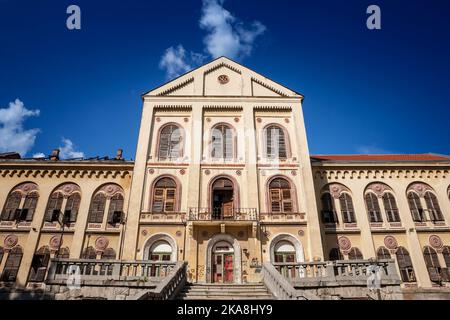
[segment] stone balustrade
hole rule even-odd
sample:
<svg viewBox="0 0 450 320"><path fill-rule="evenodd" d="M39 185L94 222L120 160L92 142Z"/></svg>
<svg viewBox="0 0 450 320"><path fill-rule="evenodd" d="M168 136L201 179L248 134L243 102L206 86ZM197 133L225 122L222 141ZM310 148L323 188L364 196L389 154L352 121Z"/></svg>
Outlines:
<svg viewBox="0 0 450 320"><path fill-rule="evenodd" d="M218 208L190 208L189 211L188 219L192 221L222 221L258 221L258 213L256 208L233 208L228 211L230 212L222 212L222 210Z"/></svg>

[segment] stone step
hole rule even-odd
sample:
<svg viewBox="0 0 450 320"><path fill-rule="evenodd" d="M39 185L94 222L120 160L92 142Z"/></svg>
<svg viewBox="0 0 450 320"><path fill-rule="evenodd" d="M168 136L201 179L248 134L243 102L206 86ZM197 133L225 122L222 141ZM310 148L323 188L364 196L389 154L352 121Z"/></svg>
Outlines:
<svg viewBox="0 0 450 320"><path fill-rule="evenodd" d="M270 300L274 298L272 296L268 291L266 287L261 283L249 284L196 284L188 283L182 290L177 297L177 299L190 300Z"/></svg>
<svg viewBox="0 0 450 320"><path fill-rule="evenodd" d="M176 299L181 300L273 300L273 296L249 297L250 296L244 297L238 297L218 296L207 296L195 297L187 296L185 297L179 297Z"/></svg>
<svg viewBox="0 0 450 320"><path fill-rule="evenodd" d="M241 296L259 296L270 295L266 292L268 291L254 292L233 292L213 291L184 291L179 293L183 294L195 296L208 295L221 295L234 296L232 295Z"/></svg>

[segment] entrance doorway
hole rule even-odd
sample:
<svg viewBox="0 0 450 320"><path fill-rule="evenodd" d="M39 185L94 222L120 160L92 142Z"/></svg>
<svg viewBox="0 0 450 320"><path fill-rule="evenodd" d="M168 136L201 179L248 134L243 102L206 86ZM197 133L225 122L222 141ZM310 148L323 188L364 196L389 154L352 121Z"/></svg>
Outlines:
<svg viewBox="0 0 450 320"><path fill-rule="evenodd" d="M212 283L234 283L234 250L232 245L225 241L221 241L216 244L213 248L212 255Z"/></svg>
<svg viewBox="0 0 450 320"><path fill-rule="evenodd" d="M232 181L226 178L221 178L214 182L212 189L212 219L220 220L225 219L232 219L234 215L234 209L233 205L234 197L234 192L233 185Z"/></svg>

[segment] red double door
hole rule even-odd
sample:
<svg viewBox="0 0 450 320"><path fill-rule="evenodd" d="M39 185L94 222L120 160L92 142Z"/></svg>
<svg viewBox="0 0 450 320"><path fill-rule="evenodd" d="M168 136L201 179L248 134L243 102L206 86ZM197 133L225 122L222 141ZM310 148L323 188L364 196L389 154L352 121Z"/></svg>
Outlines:
<svg viewBox="0 0 450 320"><path fill-rule="evenodd" d="M213 268L213 273L212 282L217 283L233 283L234 279L234 272L233 274L234 266L234 254L230 253L214 253L213 256L213 262L212 260Z"/></svg>

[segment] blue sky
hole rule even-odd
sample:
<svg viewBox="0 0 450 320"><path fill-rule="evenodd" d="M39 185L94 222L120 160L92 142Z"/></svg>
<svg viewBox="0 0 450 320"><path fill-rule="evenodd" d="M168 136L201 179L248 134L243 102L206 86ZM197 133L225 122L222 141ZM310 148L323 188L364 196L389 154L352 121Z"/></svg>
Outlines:
<svg viewBox="0 0 450 320"><path fill-rule="evenodd" d="M315 154L345 153L421 153L430 152L450 154L450 103L448 97L450 86L450 2L442 0L420 1L391 0L299 1L247 1L229 0L181 1L177 0L153 1L128 0L124 1L44 0L40 1L0 0L0 152L14 148L29 156L39 153L49 154L53 148L63 147L65 156L113 156L117 148L123 148L127 159L134 158L141 112L141 94L166 81L168 68L179 72L224 52L250 68L305 95L304 108L310 151ZM371 3L381 7L382 30L369 31L366 27L366 9ZM66 27L66 9L71 3L81 7L81 30L70 31ZM215 10L226 15L221 25L210 19ZM236 43L223 41L229 35Z"/></svg>

